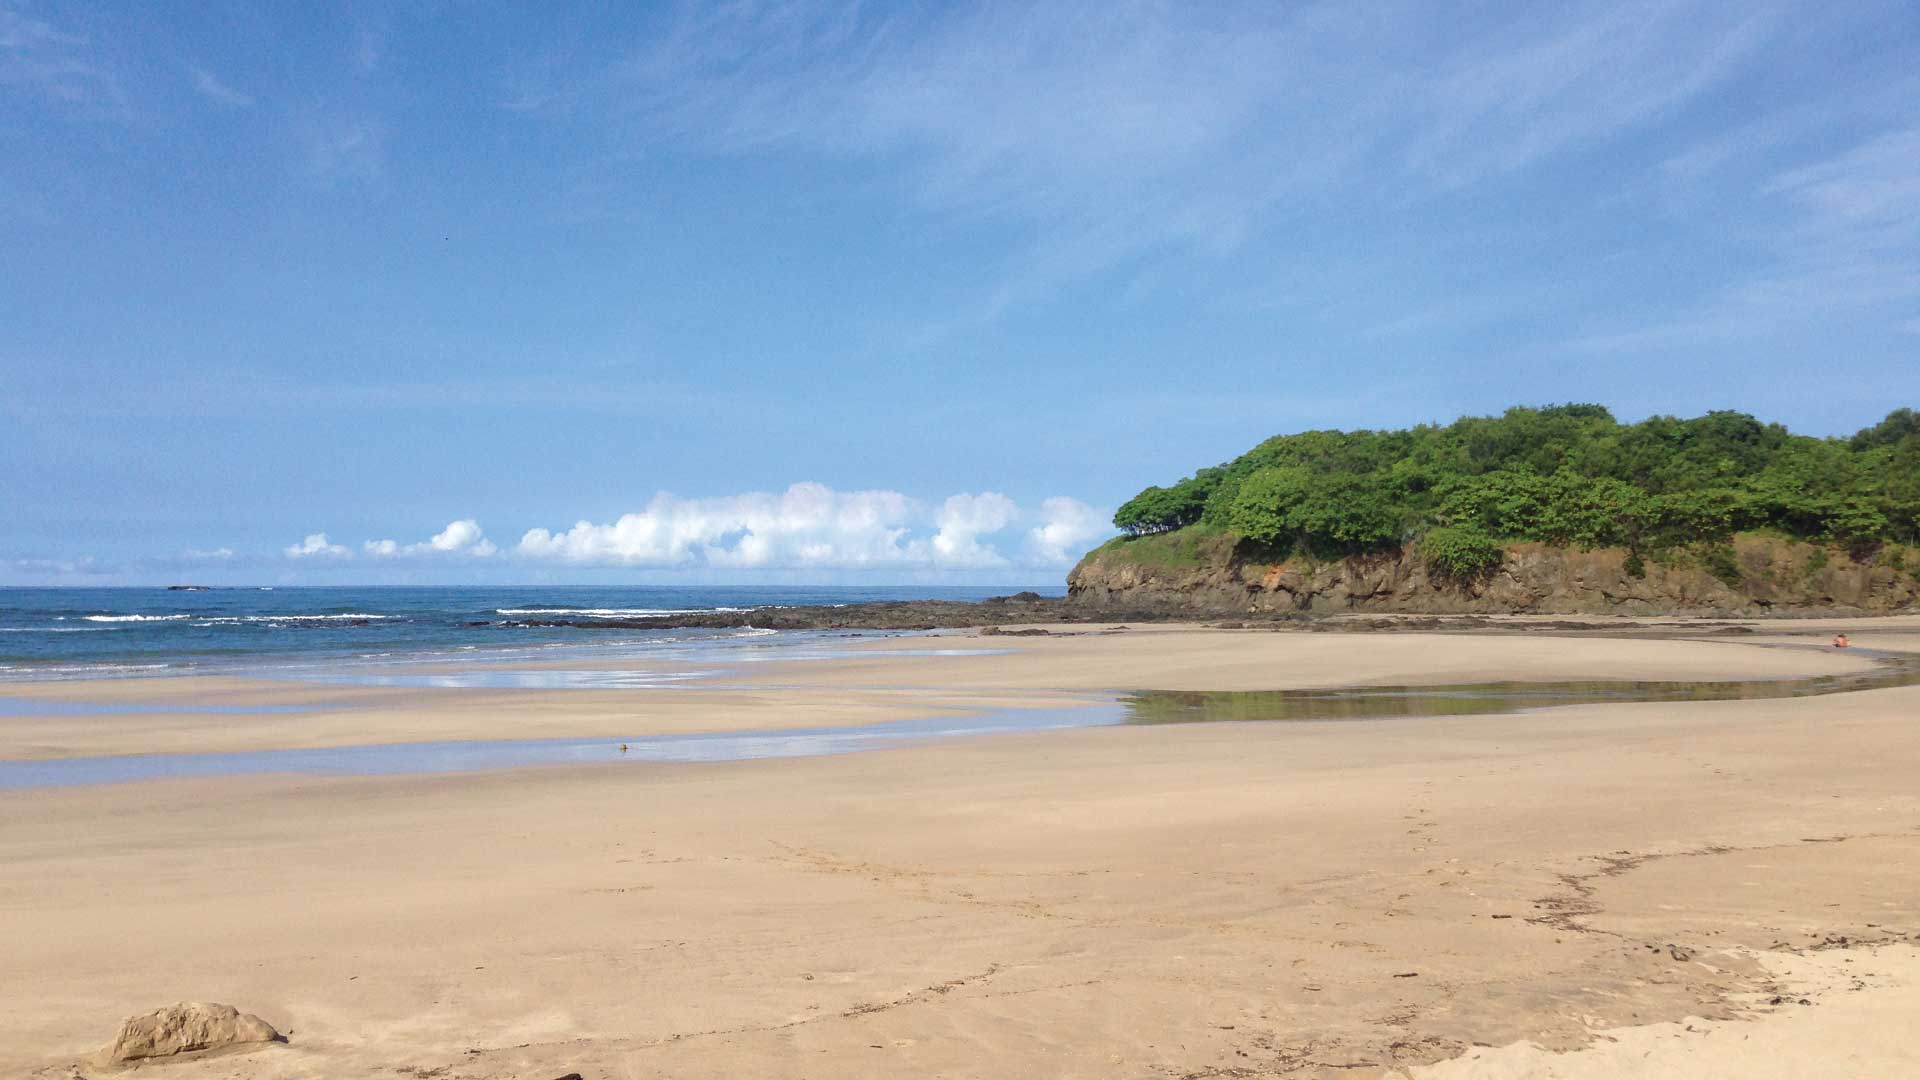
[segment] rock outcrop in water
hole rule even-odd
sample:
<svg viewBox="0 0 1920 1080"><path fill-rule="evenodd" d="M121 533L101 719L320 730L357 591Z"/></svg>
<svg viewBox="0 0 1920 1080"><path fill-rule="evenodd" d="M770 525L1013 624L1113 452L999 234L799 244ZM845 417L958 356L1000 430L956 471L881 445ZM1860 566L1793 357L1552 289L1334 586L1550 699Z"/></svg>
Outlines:
<svg viewBox="0 0 1920 1080"><path fill-rule="evenodd" d="M1330 561L1291 559L1273 564L1244 557L1229 537L1221 536L1183 560L1139 558L1125 544L1105 546L1088 555L1068 576L1071 604L1091 611L1114 608L1209 615L1350 612L1586 614L1716 614L1750 616L1809 613L1886 613L1913 608L1920 599L1920 585L1913 568L1801 542L1765 537L1740 537L1725 549L1680 554L1635 566L1627 552L1617 549L1581 550L1526 543L1508 547L1498 568L1469 583L1432 574L1418 548Z"/></svg>

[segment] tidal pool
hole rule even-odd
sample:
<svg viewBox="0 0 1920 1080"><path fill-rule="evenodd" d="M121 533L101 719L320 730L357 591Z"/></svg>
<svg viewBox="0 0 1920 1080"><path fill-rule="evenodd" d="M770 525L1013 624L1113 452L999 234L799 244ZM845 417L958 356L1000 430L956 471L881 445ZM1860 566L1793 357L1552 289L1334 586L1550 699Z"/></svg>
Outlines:
<svg viewBox="0 0 1920 1080"><path fill-rule="evenodd" d="M1006 709L865 725L746 732L605 738L449 741L210 753L126 755L0 762L0 789L82 785L146 780L276 774L386 775L490 770L525 766L631 762L692 763L818 756L881 749L960 736L1053 730L1122 723L1126 714L1115 702L1094 700L1083 706Z"/></svg>
<svg viewBox="0 0 1920 1080"><path fill-rule="evenodd" d="M1119 699L1128 710L1127 723L1145 724L1240 721L1300 721L1487 714L1595 703L1754 700L1812 696L1920 684L1920 659L1878 651L1868 655L1879 663L1871 670L1839 675L1776 680L1718 681L1606 681L1508 682L1414 686L1371 686L1273 691L1227 692L1146 691L1126 695Z"/></svg>

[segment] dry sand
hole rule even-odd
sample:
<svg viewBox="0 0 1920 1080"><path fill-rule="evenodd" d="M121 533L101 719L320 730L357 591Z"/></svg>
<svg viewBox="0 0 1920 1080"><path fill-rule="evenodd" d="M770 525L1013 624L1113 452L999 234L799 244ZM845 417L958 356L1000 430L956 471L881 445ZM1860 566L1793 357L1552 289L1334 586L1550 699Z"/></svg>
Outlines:
<svg viewBox="0 0 1920 1080"><path fill-rule="evenodd" d="M845 757L707 765L628 765L427 777L230 779L0 792L0 1076L67 1077L129 1015L180 999L226 1000L292 1034L288 1045L162 1067L168 1077L583 1077L1920 1076L1920 1049L1885 1030L1920 1007L1920 687L1807 699L1591 706L1512 716L1099 729L983 738ZM752 688L630 692L381 691L317 715L0 718L0 758L34 746L79 753L307 744L309 723L346 742L524 730L592 734L603 724L772 726L786 708L844 717L1095 687L1253 687L1524 678L1763 678L1857 669L1858 658L1730 643L1493 636L1134 632L937 644L1010 647L1008 656L862 658L755 668ZM309 688L179 680L161 691L255 702ZM33 691L89 700L154 691L123 683Z"/></svg>

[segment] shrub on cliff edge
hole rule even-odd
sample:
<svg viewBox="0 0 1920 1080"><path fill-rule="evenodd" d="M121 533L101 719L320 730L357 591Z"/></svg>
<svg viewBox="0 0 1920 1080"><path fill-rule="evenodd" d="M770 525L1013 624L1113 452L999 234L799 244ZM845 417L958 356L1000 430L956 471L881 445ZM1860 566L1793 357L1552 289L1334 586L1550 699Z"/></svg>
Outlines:
<svg viewBox="0 0 1920 1080"><path fill-rule="evenodd" d="M1481 579L1501 565L1504 555L1499 545L1483 531L1469 526L1443 526L1429 530L1420 540L1420 548L1425 557L1430 574L1437 578L1457 583L1467 583Z"/></svg>

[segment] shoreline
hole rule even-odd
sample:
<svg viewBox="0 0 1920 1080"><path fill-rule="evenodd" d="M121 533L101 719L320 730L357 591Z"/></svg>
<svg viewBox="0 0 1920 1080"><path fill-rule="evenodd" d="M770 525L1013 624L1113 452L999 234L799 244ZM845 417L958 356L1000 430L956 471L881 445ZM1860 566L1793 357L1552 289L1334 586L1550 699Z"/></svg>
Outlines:
<svg viewBox="0 0 1920 1080"><path fill-rule="evenodd" d="M1593 635L1660 638L1767 635L1774 638L1867 625L1879 630L1920 627L1920 614L1880 613L1744 617L1698 613L1666 615L1366 612L1305 613L1297 612L1204 613L1185 609L1116 609L1023 593L986 600L877 601L834 605L769 606L655 613L642 618L484 619L465 622L466 628L566 630L572 639L453 644L445 641L364 653L294 650L214 655L187 649L175 654L151 649L79 660L54 660L0 665L0 692L10 687L123 680L243 678L293 682L325 682L341 672L399 670L421 680L434 671L490 665L525 668L616 667L624 660L687 654L725 657L740 639L802 634L815 649L846 649L852 642L918 635L1060 636L1133 630L1215 629L1257 632L1368 634L1387 633ZM732 630L733 636L621 640L638 631L667 633L690 630ZM289 620L386 619L394 616L305 615ZM164 622L192 617L179 615L114 617ZM935 619L914 613L937 611Z"/></svg>
<svg viewBox="0 0 1920 1080"><path fill-rule="evenodd" d="M1015 705L969 707L946 713L818 728L587 737L480 739L434 742L383 742L304 748L0 759L0 790L266 775L414 775L584 765L612 768L638 763L696 763L818 756L879 751L967 737L1143 724L1368 722L1399 717L1438 721L1469 715L1536 714L1588 704L1660 704L1727 700L1752 701L1862 693L1920 685L1920 656L1882 652L1869 657L1880 670L1798 677L1664 682L1596 680L1360 686L1292 690L1079 692L1046 700L1024 699ZM162 711L154 706L84 707L60 715L124 715ZM300 712L296 706L225 709L226 714ZM181 706L173 714L219 711L210 706Z"/></svg>
<svg viewBox="0 0 1920 1080"><path fill-rule="evenodd" d="M826 659L765 658L642 689L558 689L371 687L216 675L10 684L4 697L20 706L0 715L0 761L202 752L240 752L475 740L650 737L853 726L996 709L1069 704L1075 695L1162 691L1280 691L1347 687L1467 685L1496 682L1773 680L1872 672L1876 663L1865 656L1780 647L1804 642L1761 635L1740 638L1407 633L1357 639L1329 635L1285 636L1174 624L1115 633L979 638L937 635L853 642ZM580 659L509 665L516 670L618 672L650 676L679 662L641 656L590 663ZM1920 619L1911 634L1887 634L1889 646L1920 653ZM106 714L58 713L55 708L92 702L117 710ZM1869 632L1859 643L1868 650L1882 637ZM49 702L48 714L32 714L34 701ZM482 662L446 668L494 670ZM143 703L169 711L137 712ZM189 712L198 703L221 711Z"/></svg>

